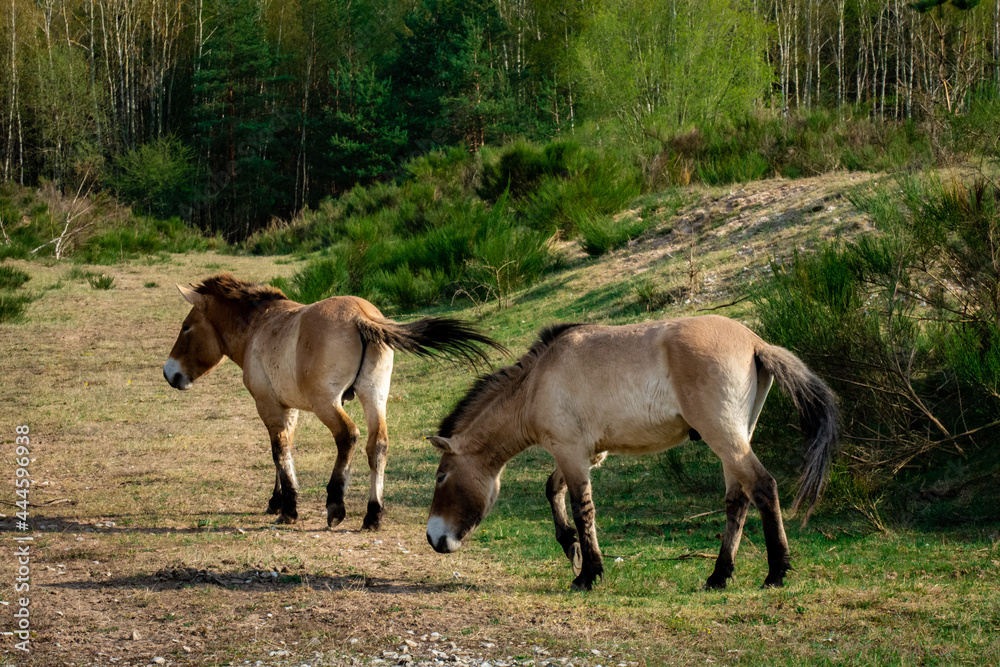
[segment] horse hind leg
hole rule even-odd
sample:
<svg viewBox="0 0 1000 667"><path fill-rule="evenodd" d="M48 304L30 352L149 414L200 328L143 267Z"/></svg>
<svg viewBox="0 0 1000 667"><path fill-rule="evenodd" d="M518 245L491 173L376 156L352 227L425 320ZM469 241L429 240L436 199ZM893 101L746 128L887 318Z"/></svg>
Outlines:
<svg viewBox="0 0 1000 667"><path fill-rule="evenodd" d="M750 499L744 491L741 484L728 473L726 479L727 486L726 503L726 527L723 536L719 555L713 572L709 577L705 585L706 589L725 589L728 579L732 576L734 569L734 562L739 546L750 503Z"/></svg>
<svg viewBox="0 0 1000 667"><path fill-rule="evenodd" d="M330 401L329 406L315 412L320 420L330 431L334 438L337 449L337 458L327 488L327 497L326 506L328 527L332 528L342 522L346 515L345 494L350 477L350 466L354 450L360 434L358 429L339 403Z"/></svg>
<svg viewBox="0 0 1000 667"><path fill-rule="evenodd" d="M391 348L377 351L369 350L359 377L355 383L358 397L362 404L366 420L368 435L366 450L370 471L370 489L366 515L362 525L362 530L379 530L384 514L383 492L384 482L384 473L387 461L388 441L386 418L386 404L388 399L393 357Z"/></svg>
<svg viewBox="0 0 1000 667"><path fill-rule="evenodd" d="M786 572L791 569L789 549L783 525L776 481L760 463L754 459L759 470L750 492L750 498L760 512L762 521L768 560L769 571L762 588L782 587Z"/></svg>
<svg viewBox="0 0 1000 667"><path fill-rule="evenodd" d="M708 427L699 429L705 437L705 441L722 462L727 485L726 507L727 511L727 524L715 570L706 583L707 588L722 588L731 572L747 511L747 499L755 505L761 514L768 560L769 571L764 583L765 588L782 586L785 574L790 568L790 556L781 516L777 485L774 479L751 450L748 435L734 432L730 429L721 429Z"/></svg>

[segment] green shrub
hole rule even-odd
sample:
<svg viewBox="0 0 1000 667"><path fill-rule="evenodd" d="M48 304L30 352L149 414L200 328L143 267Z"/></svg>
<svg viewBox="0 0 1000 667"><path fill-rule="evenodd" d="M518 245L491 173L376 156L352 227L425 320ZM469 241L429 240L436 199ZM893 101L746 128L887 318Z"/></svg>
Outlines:
<svg viewBox="0 0 1000 667"><path fill-rule="evenodd" d="M513 143L497 151L494 159L484 160L481 183L477 193L483 198L491 201L498 199L507 191L513 199L520 199L534 190L544 177L554 177L565 178L570 176L572 171L580 167L580 145L573 142L559 141L550 142L540 147L522 140Z"/></svg>
<svg viewBox="0 0 1000 667"><path fill-rule="evenodd" d="M495 299L501 308L507 307L514 292L533 283L550 265L550 255L546 236L540 232L518 225L508 210L508 201L505 196L489 211L479 228L480 232L473 248L465 279L468 294L475 295L483 301Z"/></svg>
<svg viewBox="0 0 1000 667"><path fill-rule="evenodd" d="M0 265L0 290L15 290L31 279L28 273L16 268L8 265Z"/></svg>
<svg viewBox="0 0 1000 667"><path fill-rule="evenodd" d="M102 274L98 275L89 276L88 281L92 288L96 290L109 290L113 288L115 280L114 277L106 274Z"/></svg>
<svg viewBox="0 0 1000 667"><path fill-rule="evenodd" d="M646 231L655 221L651 219L638 218L626 215L618 218L599 216L592 217L584 216L577 220L576 226L582 238L581 244L585 252L594 256L598 256L623 246Z"/></svg>
<svg viewBox="0 0 1000 667"><path fill-rule="evenodd" d="M24 294L18 294L5 290L0 290L0 324L20 321L27 306L32 300L31 296Z"/></svg>
<svg viewBox="0 0 1000 667"><path fill-rule="evenodd" d="M798 255L787 265L774 265L774 277L751 292L764 339L794 350L831 383L840 398L849 453L845 466L854 479L851 488L876 496L889 493L907 512L935 512L919 490L935 478L939 496L963 494L965 486L1000 472L1000 455L995 445L1000 436L1000 230L1000 187L982 180L971 183L900 180L893 186L855 194L851 200L870 215L877 231L841 245L825 247L813 255ZM765 412L761 424L765 437L779 441L791 415L775 409ZM964 472L947 481L935 477L942 467L960 462ZM787 460L795 460L790 448Z"/></svg>
<svg viewBox="0 0 1000 667"><path fill-rule="evenodd" d="M279 288L291 299L300 303L310 304L335 295L351 294L348 288L349 281L346 267L344 263L334 258L325 258L309 262L303 269L297 272L290 280L282 279L271 280L271 284Z"/></svg>
<svg viewBox="0 0 1000 667"><path fill-rule="evenodd" d="M169 217L180 214L182 205L191 199L196 175L194 152L178 139L171 137L160 137L118 156L109 181L121 200L131 204L139 212L159 217Z"/></svg>
<svg viewBox="0 0 1000 667"><path fill-rule="evenodd" d="M178 253L224 249L227 245L221 237L208 237L176 217L166 220L144 217L131 217L125 221L92 236L79 246L73 257L88 263L107 265L159 253Z"/></svg>

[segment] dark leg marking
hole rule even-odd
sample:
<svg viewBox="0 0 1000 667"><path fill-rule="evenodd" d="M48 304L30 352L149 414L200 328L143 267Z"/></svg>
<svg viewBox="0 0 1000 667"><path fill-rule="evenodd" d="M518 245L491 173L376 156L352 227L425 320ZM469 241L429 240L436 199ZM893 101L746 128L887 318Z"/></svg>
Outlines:
<svg viewBox="0 0 1000 667"><path fill-rule="evenodd" d="M280 478L280 474L277 470L277 463L276 466L275 482L272 495L265 510L265 514L274 515L280 514L282 503L282 496Z"/></svg>
<svg viewBox="0 0 1000 667"><path fill-rule="evenodd" d="M582 566L580 574L574 579L571 587L575 590L591 590L596 579L603 577L603 559L596 537L596 513L592 498L591 484L588 480L571 491L571 502L574 519L580 538L582 557Z"/></svg>
<svg viewBox="0 0 1000 667"><path fill-rule="evenodd" d="M579 575L582 569L582 554L576 531L569 523L565 505L566 483L561 471L557 468L550 476L546 484L546 496L551 505L556 539L573 566L574 574Z"/></svg>
<svg viewBox="0 0 1000 667"><path fill-rule="evenodd" d="M750 499L744 492L740 484L735 482L725 498L727 519L726 528L723 536L719 555L713 572L709 577L705 585L706 589L725 589L728 579L732 576L734 569L734 561L748 512Z"/></svg>
<svg viewBox="0 0 1000 667"><path fill-rule="evenodd" d="M353 426L344 425L334 436L338 452L336 462L326 489L328 494L326 503L328 527L333 527L339 524L346 516L346 510L344 502L345 493L350 477L350 463L359 434Z"/></svg>
<svg viewBox="0 0 1000 667"><path fill-rule="evenodd" d="M787 541L783 527L779 505L777 485L773 477L769 473L765 473L758 478L751 498L759 510L761 515L768 559L769 571L763 585L764 588L777 587L783 586L783 580L786 572L790 569L790 556Z"/></svg>
<svg viewBox="0 0 1000 667"><path fill-rule="evenodd" d="M276 467L278 478L276 482L276 488L280 486L280 515L277 523L294 524L297 520L297 489L292 477L293 473L290 467L292 464L289 450L290 444L280 435L272 436L272 457ZM286 462L290 469L284 467Z"/></svg>
<svg viewBox="0 0 1000 667"><path fill-rule="evenodd" d="M387 441L384 437L377 437L373 447L370 441L367 448L368 458L371 473L380 485L386 463L388 446ZM384 508L379 497L372 497L371 492L367 510L362 526L362 530L379 530L384 513Z"/></svg>

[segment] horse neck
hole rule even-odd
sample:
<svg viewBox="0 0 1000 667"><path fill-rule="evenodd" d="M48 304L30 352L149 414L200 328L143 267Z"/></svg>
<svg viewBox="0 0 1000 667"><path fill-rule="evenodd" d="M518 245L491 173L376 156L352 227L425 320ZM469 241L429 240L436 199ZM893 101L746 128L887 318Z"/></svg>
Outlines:
<svg viewBox="0 0 1000 667"><path fill-rule="evenodd" d="M221 340L224 354L234 361L239 367L243 369L246 349L249 340L250 324L250 318L245 316L237 317L232 317L231 314L223 311L214 316L209 318Z"/></svg>
<svg viewBox="0 0 1000 667"><path fill-rule="evenodd" d="M495 401L486 407L479 415L464 431L463 436L468 441L476 444L475 454L481 457L490 468L498 470L512 458L533 444L529 437L526 425L525 406L525 392L521 390L512 395Z"/></svg>

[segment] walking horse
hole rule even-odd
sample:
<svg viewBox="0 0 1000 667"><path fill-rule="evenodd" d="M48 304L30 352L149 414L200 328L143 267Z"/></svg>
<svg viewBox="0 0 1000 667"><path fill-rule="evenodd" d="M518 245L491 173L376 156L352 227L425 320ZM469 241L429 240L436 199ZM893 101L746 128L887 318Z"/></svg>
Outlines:
<svg viewBox="0 0 1000 667"><path fill-rule="evenodd" d="M715 567L705 586L722 589L733 572L733 564L751 501L761 513L769 568L764 587L781 586L791 562L774 479L754 455L749 442L773 380L791 397L800 414L806 444L804 470L792 511L807 501L806 520L819 497L838 436L838 412L834 394L799 358L784 348L770 345L742 325L725 317L710 315L620 326L561 324L547 328L520 361L478 380L429 440L442 452L427 528L427 540L438 553L454 552L480 523L499 496L501 471L511 458L533 444L550 452L557 466L546 486L553 513L556 537L577 572L572 588L589 590L604 570L596 532L589 468L599 464L609 452L639 455L660 451L701 438L721 460L726 484L726 526ZM564 504L568 488L575 528L569 524Z"/></svg>
<svg viewBox="0 0 1000 667"><path fill-rule="evenodd" d="M368 430L367 453L370 470L369 501L362 528L377 530L383 517L383 481L388 442L385 414L395 349L426 356L438 354L475 361L488 359L479 343L503 351L503 347L462 321L448 318L425 318L405 325L386 319L372 303L354 296L333 297L310 305L295 303L276 288L248 283L226 273L205 279L201 284L177 287L192 307L162 371L170 386L183 390L230 357L243 371L243 380L268 431L276 471L274 489L265 512L279 515L278 523L296 523L298 486L291 451L299 410L312 411L332 433L337 449L336 461L327 489L327 524L332 528L345 518L344 496L352 457L360 433L342 406L356 395L362 404Z"/></svg>

